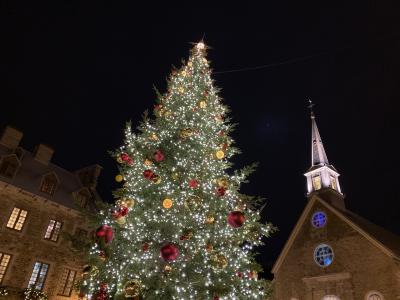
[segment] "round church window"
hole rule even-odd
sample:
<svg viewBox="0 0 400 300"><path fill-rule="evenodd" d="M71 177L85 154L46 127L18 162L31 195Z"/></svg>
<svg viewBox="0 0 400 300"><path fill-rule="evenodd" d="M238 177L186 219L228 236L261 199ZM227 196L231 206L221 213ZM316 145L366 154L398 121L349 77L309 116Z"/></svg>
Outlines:
<svg viewBox="0 0 400 300"><path fill-rule="evenodd" d="M334 255L332 248L329 245L325 244L319 244L321 245L317 246L314 252L314 259L317 264L321 267L326 267L330 265L333 261Z"/></svg>
<svg viewBox="0 0 400 300"><path fill-rule="evenodd" d="M325 226L327 221L327 217L325 213L321 211L316 211L312 216L311 221L313 226L317 228L321 228Z"/></svg>

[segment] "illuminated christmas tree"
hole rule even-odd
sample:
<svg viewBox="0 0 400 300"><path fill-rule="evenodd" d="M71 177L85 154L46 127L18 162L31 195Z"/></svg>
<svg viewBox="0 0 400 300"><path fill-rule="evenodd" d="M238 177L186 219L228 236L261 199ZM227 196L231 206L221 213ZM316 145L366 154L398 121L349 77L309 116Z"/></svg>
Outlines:
<svg viewBox="0 0 400 300"><path fill-rule="evenodd" d="M124 145L113 154L118 162L120 173L115 179L123 185L115 193L116 203L111 209L101 211L101 223L95 234L96 240L90 251L90 264L84 273L82 290L93 299L196 299L264 299L266 293L264 280L258 279L257 274L261 269L254 259L254 247L262 244L261 237L269 235L273 227L259 223L259 199L241 194L239 188L253 168L249 167L235 172L227 172L232 166L227 160L238 152L229 135L232 128L226 115L227 107L223 105L211 78L211 73L206 56L207 46L201 42L195 45L187 62L181 69L173 71L169 81L167 93L158 96L153 119L145 115L137 133L132 133L130 123L126 128Z"/></svg>

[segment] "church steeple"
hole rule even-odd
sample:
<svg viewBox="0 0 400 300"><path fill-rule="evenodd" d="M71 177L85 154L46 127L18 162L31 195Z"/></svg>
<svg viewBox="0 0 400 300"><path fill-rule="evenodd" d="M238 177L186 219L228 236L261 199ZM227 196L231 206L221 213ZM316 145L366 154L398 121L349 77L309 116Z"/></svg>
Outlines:
<svg viewBox="0 0 400 300"><path fill-rule="evenodd" d="M311 156L311 166L308 171L304 174L307 179L307 190L309 195L315 192L321 193L327 191L327 190L332 191L341 196L340 198L343 199L339 182L338 178L340 175L334 167L330 165L325 151L319 131L317 125L315 115L312 109L314 105L309 99L310 104L309 107L311 110L311 127L312 131Z"/></svg>

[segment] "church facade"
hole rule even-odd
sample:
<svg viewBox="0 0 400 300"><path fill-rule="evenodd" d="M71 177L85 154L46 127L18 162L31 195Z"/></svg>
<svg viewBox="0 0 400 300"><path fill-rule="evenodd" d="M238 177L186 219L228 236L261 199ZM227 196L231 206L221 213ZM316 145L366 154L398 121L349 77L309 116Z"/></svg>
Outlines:
<svg viewBox="0 0 400 300"><path fill-rule="evenodd" d="M311 116L312 126L312 166L305 174L307 180L308 202L285 245L272 270L274 277L274 300L391 300L400 299L400 237L376 225L346 209L345 200L340 187L338 171L329 163L317 126L313 112Z"/></svg>

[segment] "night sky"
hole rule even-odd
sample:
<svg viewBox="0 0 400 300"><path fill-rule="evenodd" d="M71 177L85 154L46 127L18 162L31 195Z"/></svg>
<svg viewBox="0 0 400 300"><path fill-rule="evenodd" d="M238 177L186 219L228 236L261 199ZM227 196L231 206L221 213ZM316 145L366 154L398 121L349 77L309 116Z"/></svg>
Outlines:
<svg viewBox="0 0 400 300"><path fill-rule="evenodd" d="M310 166L310 122L307 99L313 99L319 128L330 161L341 174L341 182L348 208L378 224L400 234L400 145L399 105L400 95L400 13L396 7L382 6L381 1L335 1L335 8L297 1L263 1L269 4L258 5L249 1L237 5L187 1L185 5L171 4L162 6L150 1L148 7L140 6L134 0L123 4L112 1L54 1L45 5L35 1L25 4L10 1L1 3L0 22L1 49L0 66L0 129L10 124L24 132L22 146L30 150L41 141L55 148L54 162L71 171L95 163L104 167L99 183L99 189L104 200L112 200L111 191L115 186L116 163L106 152L121 145L124 124L130 120L136 127L144 110L153 108L155 97L153 85L163 92L172 65L179 66L182 59L187 58L191 43L203 38L211 48L208 55L215 73L214 78L224 100L231 108L233 121L239 124L233 138L243 153L235 158L235 168L259 161L259 167L241 191L265 197L269 203L264 211L264 218L279 227L279 232L269 239L260 259L268 272L306 204L304 171ZM259 69L228 72L223 71L255 67L269 65Z"/></svg>

